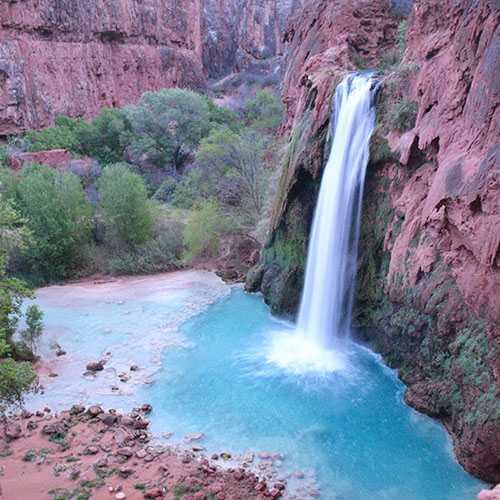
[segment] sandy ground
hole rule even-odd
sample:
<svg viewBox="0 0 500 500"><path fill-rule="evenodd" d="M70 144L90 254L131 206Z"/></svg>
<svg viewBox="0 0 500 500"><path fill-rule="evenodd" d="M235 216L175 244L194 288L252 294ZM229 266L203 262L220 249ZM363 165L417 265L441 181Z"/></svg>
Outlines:
<svg viewBox="0 0 500 500"><path fill-rule="evenodd" d="M190 445L193 450L177 453L170 447L151 444L148 430L140 428L148 425L145 412L137 411L128 416L102 412L94 416L82 407L74 407L71 411L53 415L49 412L40 412L36 415L17 417L3 423L0 441L0 500L88 499L104 500L125 498L130 499L153 498L193 500L213 499L220 500L262 500L281 497L282 484L267 484L247 468L227 469L217 466L224 458L213 456L209 460L200 453L194 440Z"/></svg>

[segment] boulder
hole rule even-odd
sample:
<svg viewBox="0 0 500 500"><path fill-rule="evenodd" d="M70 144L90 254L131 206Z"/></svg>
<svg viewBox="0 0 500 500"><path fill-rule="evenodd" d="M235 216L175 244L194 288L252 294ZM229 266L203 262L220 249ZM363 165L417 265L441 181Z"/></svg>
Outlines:
<svg viewBox="0 0 500 500"><path fill-rule="evenodd" d="M88 408L87 413L92 417L96 417L104 412L102 408L98 406L92 406Z"/></svg>
<svg viewBox="0 0 500 500"><path fill-rule="evenodd" d="M4 428L4 433L8 442L9 441L15 440L19 438L21 434L21 426L18 424L14 422L10 423L8 423Z"/></svg>

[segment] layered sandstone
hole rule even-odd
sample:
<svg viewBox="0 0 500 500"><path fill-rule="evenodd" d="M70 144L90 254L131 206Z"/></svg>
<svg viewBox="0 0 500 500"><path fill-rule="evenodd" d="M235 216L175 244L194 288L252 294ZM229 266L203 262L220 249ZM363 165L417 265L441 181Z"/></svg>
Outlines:
<svg viewBox="0 0 500 500"><path fill-rule="evenodd" d="M0 137L51 124L54 116L60 115L93 117L101 107L121 106L134 101L145 91L174 86L182 86L198 89L203 88L200 12L201 0L186 0L181 3L170 0L83 0L77 1L31 0L1 0L0 8Z"/></svg>
<svg viewBox="0 0 500 500"><path fill-rule="evenodd" d="M378 125L373 141L364 200L355 320L364 339L370 340L390 365L399 368L399 375L409 388L404 399L420 411L442 420L453 437L456 456L468 471L490 482L500 481L500 195L500 73L500 5L493 0L461 1L419 0L408 21L407 48L402 63L382 85L378 106ZM390 42L394 23L379 4L361 1L352 6L339 2L318 2L316 11L310 10L292 22L286 36L293 48L285 74L284 97L287 111L282 130L293 134L261 263L249 273L248 289L261 289L275 312L294 316L300 295L309 229L321 173L328 147L328 119L333 88L348 68L361 61L372 68ZM409 118L403 126L403 113L395 110L409 110Z"/></svg>

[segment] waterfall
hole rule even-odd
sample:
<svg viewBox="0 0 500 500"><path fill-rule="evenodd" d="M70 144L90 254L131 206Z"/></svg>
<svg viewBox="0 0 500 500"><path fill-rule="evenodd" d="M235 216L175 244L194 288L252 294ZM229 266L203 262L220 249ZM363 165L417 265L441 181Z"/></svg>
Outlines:
<svg viewBox="0 0 500 500"><path fill-rule="evenodd" d="M310 371L321 372L342 369L346 366L344 354L340 349L335 349L338 339L347 337L350 328L354 293L360 218L365 174L369 156L369 142L375 124L374 93L373 89L375 81L371 75L352 74L345 77L336 90L334 98L334 112L332 122L333 140L328 160L324 170L310 236L304 284L296 329L292 335L277 331L267 356L269 361L296 372Z"/></svg>
<svg viewBox="0 0 500 500"><path fill-rule="evenodd" d="M365 75L348 75L337 87L334 98L333 141L327 164L324 171L310 235L304 286L301 299L297 324L297 332L324 346L331 345L333 340L347 335L350 327L354 292L361 207L365 174L369 156L369 142L376 121L372 95L373 79Z"/></svg>

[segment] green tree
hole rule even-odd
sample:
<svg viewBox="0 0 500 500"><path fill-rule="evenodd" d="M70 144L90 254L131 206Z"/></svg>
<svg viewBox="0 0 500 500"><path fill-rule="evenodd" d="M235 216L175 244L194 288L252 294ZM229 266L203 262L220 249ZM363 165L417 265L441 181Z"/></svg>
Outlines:
<svg viewBox="0 0 500 500"><path fill-rule="evenodd" d="M121 163L108 166L104 168L102 176L99 182L99 192L101 200L99 206L105 227L108 241L114 246L125 245L132 248L145 242L153 231L154 219L151 203L148 199L146 186L140 176L130 171L126 164Z"/></svg>
<svg viewBox="0 0 500 500"><path fill-rule="evenodd" d="M187 153L191 152L198 144L201 138L207 134L210 127L209 123L210 115L207 101L200 95L192 91L181 89L163 89L156 92L145 92L135 105L124 106L124 112L131 125L133 132L130 141L131 150L137 154L145 154L159 165L171 161L176 169L180 167Z"/></svg>
<svg viewBox="0 0 500 500"><path fill-rule="evenodd" d="M4 413L9 408L13 406L22 407L25 394L37 390L37 376L31 364L26 362L17 363L12 357L13 349L13 337L22 313L21 307L24 299L32 294L21 281L7 277L8 252L14 249L25 249L29 236L29 232L24 225L22 219L9 203L0 196L0 359L0 413Z"/></svg>
<svg viewBox="0 0 500 500"><path fill-rule="evenodd" d="M39 271L46 279L65 277L81 265L83 250L91 242L92 211L80 182L76 176L71 173L59 173L45 166L31 165L23 169L19 184L20 202L20 210L33 236L33 243L25 254L33 270Z"/></svg>
<svg viewBox="0 0 500 500"><path fill-rule="evenodd" d="M257 93L255 99L249 100L245 103L246 113L247 120L252 127L263 133L274 134L279 126L283 116L283 108L279 95L269 90L262 90Z"/></svg>
<svg viewBox="0 0 500 500"><path fill-rule="evenodd" d="M76 129L75 134L81 146L82 153L98 160L103 164L110 164L122 161L130 132L130 125L123 111L119 109L102 108L99 114L91 123L88 129L84 127L80 127Z"/></svg>
<svg viewBox="0 0 500 500"><path fill-rule="evenodd" d="M29 347L34 356L35 354L35 342L39 339L43 332L44 327L43 318L43 312L35 305L30 305L27 309L25 315L25 319L27 327L26 329L20 331L20 336L26 343Z"/></svg>
<svg viewBox="0 0 500 500"><path fill-rule="evenodd" d="M224 204L230 206L238 206L257 218L261 216L266 173L263 163L263 157L269 146L270 138L252 129L244 130L241 134L237 134L226 128L213 129L209 136L201 141L196 160L196 166L213 177L214 195Z"/></svg>
<svg viewBox="0 0 500 500"><path fill-rule="evenodd" d="M0 360L0 413L2 414L11 408L22 408L24 403L24 398L27 393L38 391L37 376L30 362L17 362L11 358L5 358Z"/></svg>

